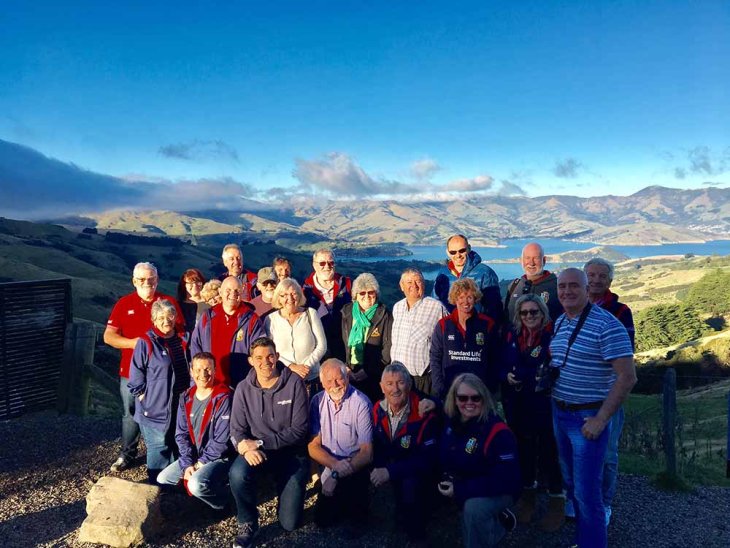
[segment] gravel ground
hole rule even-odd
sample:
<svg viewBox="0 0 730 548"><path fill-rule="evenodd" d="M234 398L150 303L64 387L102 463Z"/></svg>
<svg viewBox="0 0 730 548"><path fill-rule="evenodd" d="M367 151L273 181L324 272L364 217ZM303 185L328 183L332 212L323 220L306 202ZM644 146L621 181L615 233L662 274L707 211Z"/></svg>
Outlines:
<svg viewBox="0 0 730 548"><path fill-rule="evenodd" d="M104 475L117 456L120 425L118 419L81 418L44 412L0 423L0 544L5 547L36 546L88 546L77 541L77 530L85 517L85 497L94 482ZM620 476L612 522L609 528L609 545L622 547L655 546L695 546L727 548L730 544L730 488L703 487L690 494L667 493L654 489L643 476ZM237 526L231 510L217 515L202 504L181 494L174 493L163 496L162 509L167 523L152 546L230 546ZM259 546L341 546L344 532L339 528L319 530L311 521L314 488L310 484L304 525L296 532L286 533L276 525L274 503L270 495L262 494L268 501L260 505L262 528L258 537ZM403 546L405 537L394 528L390 514L392 508L387 489L374 494L368 534L358 539L344 541L355 546ZM575 529L570 522L555 534L545 534L533 527L520 527L503 541L502 546L556 547L569 545ZM435 512L439 518L426 525L433 547L459 543L458 515L448 503ZM119 474L123 478L141 481L146 475L143 465Z"/></svg>

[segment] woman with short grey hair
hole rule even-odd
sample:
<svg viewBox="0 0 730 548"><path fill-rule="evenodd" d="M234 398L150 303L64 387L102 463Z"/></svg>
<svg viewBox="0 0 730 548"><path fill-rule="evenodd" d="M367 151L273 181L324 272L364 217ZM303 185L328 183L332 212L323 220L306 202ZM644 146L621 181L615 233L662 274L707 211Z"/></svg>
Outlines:
<svg viewBox="0 0 730 548"><path fill-rule="evenodd" d="M374 275L370 273L361 273L352 284L353 301L342 308L342 335L346 350L346 362L350 371L350 377L353 385L367 395L373 402L379 400L382 394L379 385L382 372L385 366L390 363L392 316L383 303L378 302L380 294L380 287Z"/></svg>

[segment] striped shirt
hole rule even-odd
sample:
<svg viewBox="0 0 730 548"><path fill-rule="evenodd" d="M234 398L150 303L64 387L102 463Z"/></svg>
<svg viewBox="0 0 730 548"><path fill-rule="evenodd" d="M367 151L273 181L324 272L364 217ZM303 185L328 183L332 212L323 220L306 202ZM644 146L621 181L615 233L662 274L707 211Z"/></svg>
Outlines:
<svg viewBox="0 0 730 548"><path fill-rule="evenodd" d="M435 326L441 318L449 314L440 301L430 297L424 297L409 309L406 298L397 302L393 308L392 347L391 345L391 361L402 363L412 376L422 376L429 368L431 339Z"/></svg>
<svg viewBox="0 0 730 548"><path fill-rule="evenodd" d="M631 341L624 326L611 314L598 306L592 307L566 359L569 340L579 320L579 315L571 319L564 314L560 316L556 322L556 332L550 345L552 367L561 367L559 376L553 390L553 398L569 403L590 403L604 400L615 382L616 376L610 362L619 358L633 356Z"/></svg>

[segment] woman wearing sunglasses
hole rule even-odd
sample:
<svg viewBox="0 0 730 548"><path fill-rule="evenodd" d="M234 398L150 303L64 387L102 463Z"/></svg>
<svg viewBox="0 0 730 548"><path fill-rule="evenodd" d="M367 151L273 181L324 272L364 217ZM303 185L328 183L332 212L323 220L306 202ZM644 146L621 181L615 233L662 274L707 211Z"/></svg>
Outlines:
<svg viewBox="0 0 730 548"><path fill-rule="evenodd" d="M468 548L495 546L506 533L514 529L516 522L515 517L508 509L519 494L521 486L515 439L507 426L497 415L494 401L487 387L478 376L466 372L456 378L448 391L444 409L448 419L439 446L441 467L444 475L438 485L440 494L454 499L462 510L463 545Z"/></svg>
<svg viewBox="0 0 730 548"><path fill-rule="evenodd" d="M517 440L523 489L516 511L519 523L530 523L536 511L537 477L546 479L549 495L548 510L538 523L539 527L546 531L556 531L564 522L564 502L562 480L552 422L550 389L541 381L549 363L549 347L552 336L552 325L547 306L539 295L525 294L517 299L512 320L513 330L506 334L505 357L502 361L502 401L507 421Z"/></svg>
<svg viewBox="0 0 730 548"><path fill-rule="evenodd" d="M345 305L342 310L342 337L346 351L346 363L350 371L351 382L374 403L383 397L379 384L384 367L390 363L392 316L383 303L379 303L379 284L372 273L362 273L353 281L352 288L354 302Z"/></svg>

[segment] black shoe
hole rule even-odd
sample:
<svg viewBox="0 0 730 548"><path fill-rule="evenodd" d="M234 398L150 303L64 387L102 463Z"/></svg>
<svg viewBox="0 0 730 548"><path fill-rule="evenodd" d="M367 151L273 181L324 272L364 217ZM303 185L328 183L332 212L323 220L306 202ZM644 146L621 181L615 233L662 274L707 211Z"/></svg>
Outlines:
<svg viewBox="0 0 730 548"><path fill-rule="evenodd" d="M246 522L238 525L238 533L233 544L233 548L248 548L253 546L254 538L258 530L258 525L253 522Z"/></svg>
<svg viewBox="0 0 730 548"><path fill-rule="evenodd" d="M132 464L132 460L126 458L126 457L121 456L110 466L110 472L114 473L123 471L131 468Z"/></svg>
<svg viewBox="0 0 730 548"><path fill-rule="evenodd" d="M513 531L516 527L517 521L515 515L508 507L500 512L498 519L500 523L508 533Z"/></svg>

